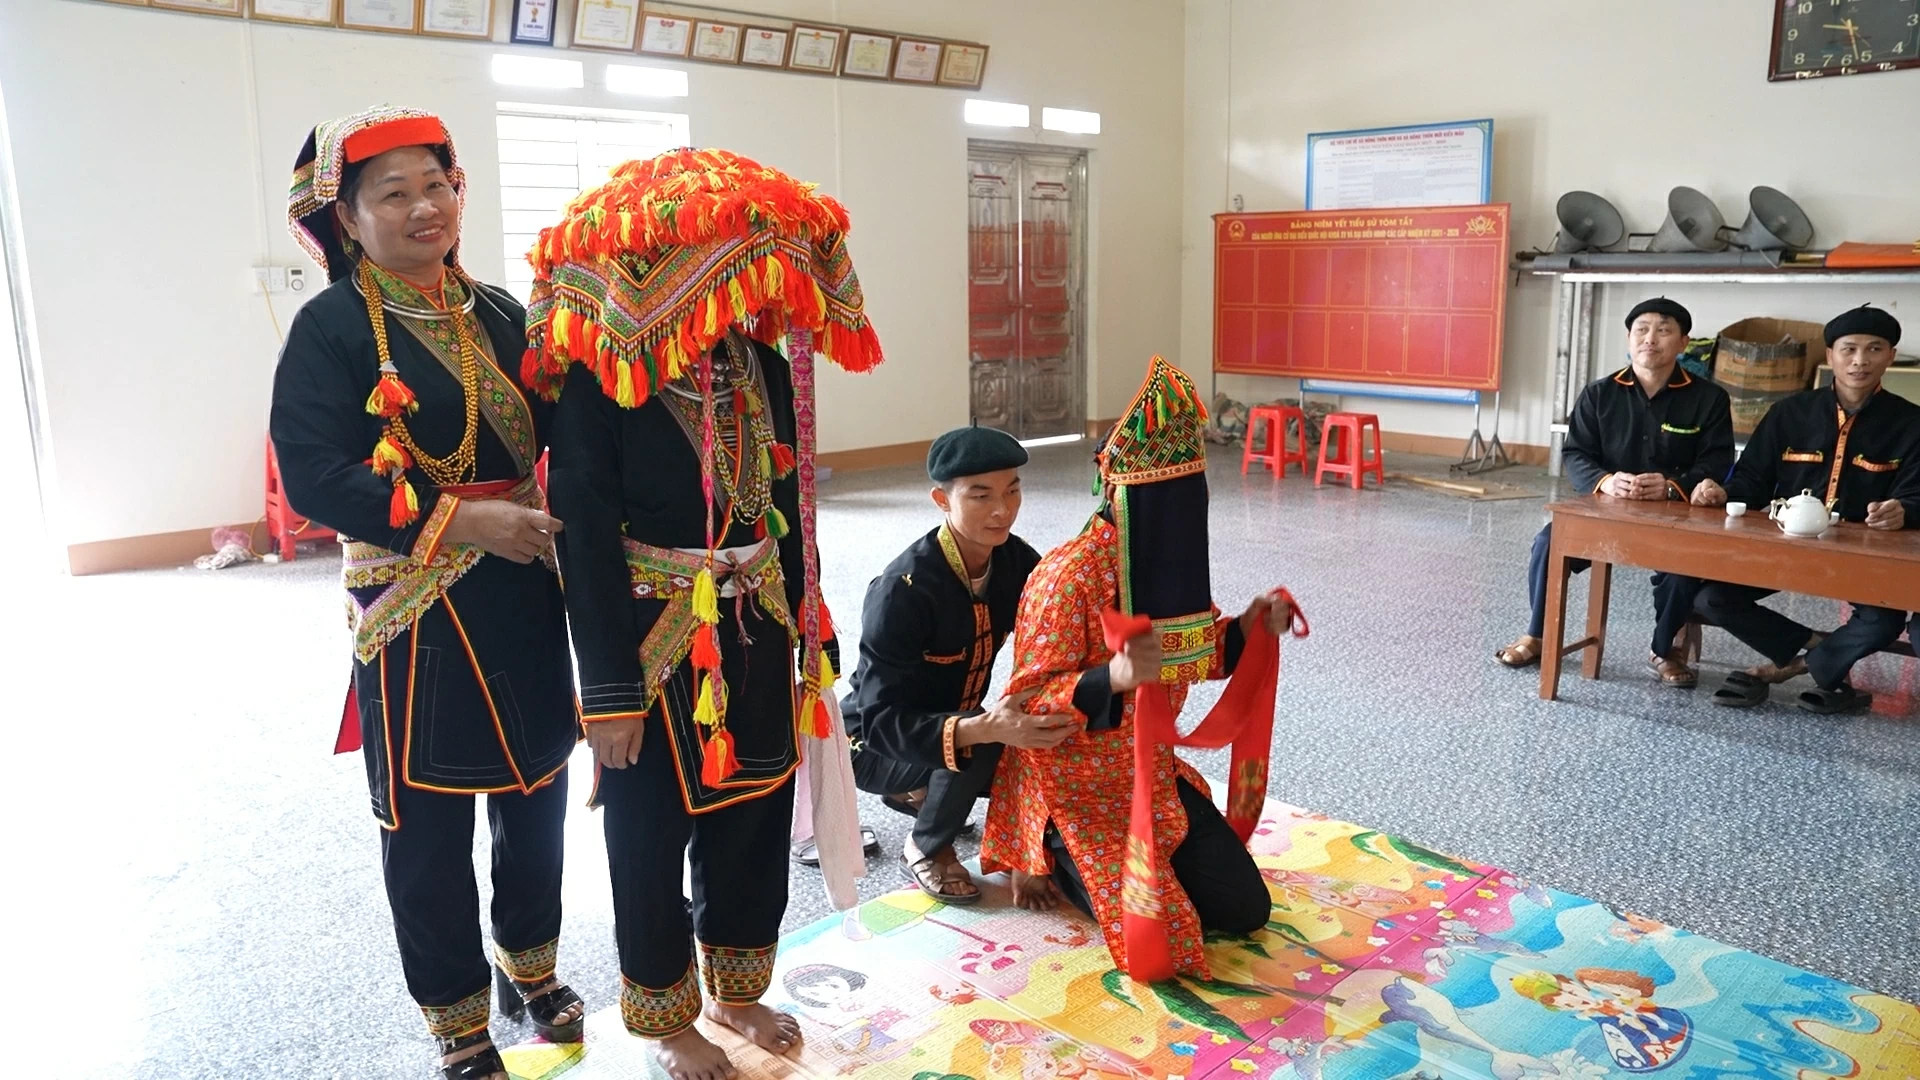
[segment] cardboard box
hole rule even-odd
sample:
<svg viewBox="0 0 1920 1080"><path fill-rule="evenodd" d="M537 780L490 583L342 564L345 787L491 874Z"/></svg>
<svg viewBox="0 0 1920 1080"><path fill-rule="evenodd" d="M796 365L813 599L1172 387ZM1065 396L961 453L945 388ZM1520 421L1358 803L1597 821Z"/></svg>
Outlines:
<svg viewBox="0 0 1920 1080"><path fill-rule="evenodd" d="M1736 439L1750 435L1762 416L1776 401L1810 387L1814 372L1825 360L1824 328L1821 324L1759 317L1743 319L1722 329L1714 356L1713 378L1730 394L1733 426Z"/></svg>

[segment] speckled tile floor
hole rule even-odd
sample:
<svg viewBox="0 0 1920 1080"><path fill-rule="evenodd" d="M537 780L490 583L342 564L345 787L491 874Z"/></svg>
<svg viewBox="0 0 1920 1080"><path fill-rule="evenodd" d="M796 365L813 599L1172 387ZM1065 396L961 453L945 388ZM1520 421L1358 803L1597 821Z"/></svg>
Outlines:
<svg viewBox="0 0 1920 1080"><path fill-rule="evenodd" d="M1880 696L1872 714L1815 720L1781 703L1737 713L1655 685L1638 664L1652 611L1638 573L1615 584L1612 656L1600 682L1567 678L1562 703L1540 702L1534 672L1507 672L1489 657L1522 627L1526 549L1542 518L1540 500L1476 504L1417 488L1354 491L1240 474L1222 457L1213 474L1213 580L1222 607L1236 607L1261 587L1289 585L1314 621L1312 638L1285 648L1271 795L1379 828L1911 1001L1920 996L1920 894L1909 876L1920 823L1920 723L1915 720L1916 663L1883 656L1861 665L1855 682ZM136 1077L431 1076L428 1045L399 978L359 758L327 756L348 669L332 560L315 557L289 565L23 582L10 591L32 634L9 644L13 893L33 914L14 923L13 954L36 1003L80 1002L72 1027L32 1026L37 1076ZM837 475L822 489L827 598L849 625L868 577L935 519L917 469ZM596 1009L612 1000L617 982L600 823L584 809L571 817L562 971ZM1073 534L1092 509L1084 445L1037 450L1019 531L1042 550ZM888 855L872 861L863 896L897 888L907 820L862 799ZM826 912L816 873L795 867L789 929ZM1749 660L1743 647L1710 630L1706 678ZM1799 599L1788 606L1804 620L1832 623L1836 605ZM1548 487L1539 469L1513 468L1498 479ZM1202 770L1221 776L1224 756L1199 754ZM528 1033L502 1023L503 1042Z"/></svg>

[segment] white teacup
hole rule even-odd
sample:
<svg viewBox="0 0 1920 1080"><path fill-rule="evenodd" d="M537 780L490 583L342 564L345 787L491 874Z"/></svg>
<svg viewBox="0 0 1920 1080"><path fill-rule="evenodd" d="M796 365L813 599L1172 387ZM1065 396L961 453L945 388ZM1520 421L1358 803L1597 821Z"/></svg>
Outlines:
<svg viewBox="0 0 1920 1080"><path fill-rule="evenodd" d="M1725 511L1728 517L1738 517L1742 516L1746 513L1748 508L1745 502L1732 501L1725 504Z"/></svg>

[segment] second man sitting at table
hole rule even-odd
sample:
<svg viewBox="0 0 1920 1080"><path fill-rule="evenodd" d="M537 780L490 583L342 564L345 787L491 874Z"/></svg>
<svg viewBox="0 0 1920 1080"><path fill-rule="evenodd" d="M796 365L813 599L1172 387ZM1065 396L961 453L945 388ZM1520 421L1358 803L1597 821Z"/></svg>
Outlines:
<svg viewBox="0 0 1920 1080"><path fill-rule="evenodd" d="M1757 426L1725 490L1715 484L1704 493L1710 506L1736 500L1757 507L1810 490L1843 520L1885 530L1920 527L1920 407L1883 388L1880 381L1893 361L1902 328L1885 310L1862 305L1829 321L1824 332L1833 385L1796 394L1774 404ZM1848 680L1852 665L1898 639L1905 612L1856 603L1845 625L1825 636L1759 603L1772 590L1712 581L1698 591L1696 607L1701 620L1723 628L1766 657L1770 662L1731 674L1712 699L1715 704L1748 708L1766 699L1770 685L1810 672L1816 687L1799 695L1799 707L1814 713L1836 713L1868 707L1872 695L1854 689Z"/></svg>
<svg viewBox="0 0 1920 1080"><path fill-rule="evenodd" d="M1635 305L1626 318L1630 365L1585 387L1576 401L1563 446L1564 473L1575 492L1638 500L1690 500L1698 504L1728 475L1735 455L1728 393L1710 381L1694 377L1677 363L1693 323L1689 312L1677 302L1658 296ZM1651 577L1656 615L1649 664L1663 685L1692 687L1698 679L1674 643L1690 614L1699 580L1656 571ZM1551 524L1536 534L1529 564L1530 623L1525 634L1495 654L1499 663L1518 668L1538 663L1542 652ZM1585 560L1573 561L1576 573L1589 567Z"/></svg>

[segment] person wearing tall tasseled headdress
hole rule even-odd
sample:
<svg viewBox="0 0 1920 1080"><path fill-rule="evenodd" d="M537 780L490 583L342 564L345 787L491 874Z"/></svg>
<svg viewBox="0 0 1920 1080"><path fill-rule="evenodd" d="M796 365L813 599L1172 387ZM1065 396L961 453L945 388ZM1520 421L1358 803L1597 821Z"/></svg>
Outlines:
<svg viewBox="0 0 1920 1080"><path fill-rule="evenodd" d="M980 858L983 872L1012 871L1016 901L1024 907L1050 909L1063 897L1096 919L1118 969L1139 981L1209 973L1201 945L1205 930L1249 934L1270 920L1270 895L1246 845L1263 809L1282 630L1304 637L1307 628L1285 589L1262 593L1238 618L1222 617L1213 600L1208 562L1205 410L1188 375L1155 356L1141 389L1098 453L1102 506L1079 535L1045 555L1028 580L1015 625L1011 695L1027 694L1027 713L1072 715L1083 729L1053 749L1006 748L994 783ZM1176 745L1234 747L1225 815L1209 799L1207 781L1173 753ZM1190 734L1181 736L1174 722L1193 682L1232 678L1214 709Z"/></svg>
<svg viewBox="0 0 1920 1080"><path fill-rule="evenodd" d="M552 409L515 381L525 344L524 311L512 295L469 277L457 260L464 180L443 122L419 110L379 107L317 126L297 158L288 213L293 234L333 282L295 316L275 373L269 429L289 502L342 537L353 651L352 682L336 750L363 749L374 814L381 824L382 867L406 982L440 1047L448 1080L504 1080L507 1071L489 1036L489 961L506 1012L527 1012L549 1040L578 1042L583 1034L584 1004L554 975L560 926L567 759L580 737L560 589L550 544L561 523L547 514L535 476ZM492 833L492 957L481 948L479 900L472 867L475 795L485 794Z"/></svg>
<svg viewBox="0 0 1920 1080"><path fill-rule="evenodd" d="M604 813L628 1031L655 1042L662 1064L675 1080L721 1077L730 1063L693 1025L704 1012L774 1053L793 1049L800 1036L795 1020L758 1003L770 980L784 906L797 768L844 777L842 827L819 839L825 864L832 846L860 857L846 742L836 711L831 623L820 600L813 503L814 362L865 372L882 361L846 248L847 214L840 204L776 170L722 150L681 150L617 167L606 184L580 195L535 246L527 377L557 399L550 479L555 512L568 524L558 543L586 731L598 762L595 802ZM682 896L682 863L690 854L693 898Z"/></svg>

